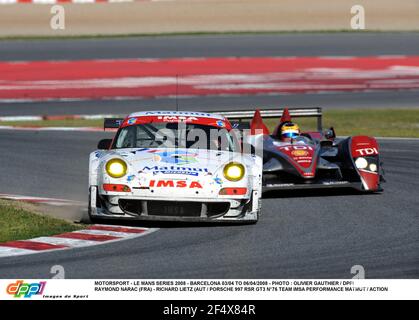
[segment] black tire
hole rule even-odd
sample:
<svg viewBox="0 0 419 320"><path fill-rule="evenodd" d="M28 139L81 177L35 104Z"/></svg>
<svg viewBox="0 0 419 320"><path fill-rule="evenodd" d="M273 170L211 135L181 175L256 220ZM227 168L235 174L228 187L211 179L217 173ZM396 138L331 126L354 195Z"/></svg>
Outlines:
<svg viewBox="0 0 419 320"><path fill-rule="evenodd" d="M89 186L88 200L87 217L84 217L86 221L85 223L90 224L98 223L97 222L97 218L96 220L93 216L92 218L90 202L91 196L91 189Z"/></svg>

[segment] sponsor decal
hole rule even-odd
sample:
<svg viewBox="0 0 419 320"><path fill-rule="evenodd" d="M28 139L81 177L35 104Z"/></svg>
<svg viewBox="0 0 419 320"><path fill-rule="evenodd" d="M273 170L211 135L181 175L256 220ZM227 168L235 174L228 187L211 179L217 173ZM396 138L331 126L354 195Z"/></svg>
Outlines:
<svg viewBox="0 0 419 320"><path fill-rule="evenodd" d="M217 184L222 185L223 183L222 179L218 177L214 178L214 180Z"/></svg>
<svg viewBox="0 0 419 320"><path fill-rule="evenodd" d="M132 151L130 151L130 153L134 154L146 152L150 153L154 153L159 151L159 149L142 148Z"/></svg>
<svg viewBox="0 0 419 320"><path fill-rule="evenodd" d="M197 176L201 173L208 173L208 169L206 168L194 168L179 166L153 166L151 167L145 166L142 171L138 173L145 172L150 172L150 171L155 175L160 173L163 174L177 174L184 175Z"/></svg>
<svg viewBox="0 0 419 320"><path fill-rule="evenodd" d="M221 120L219 120L216 122L217 126L222 127L226 126L225 125L223 121Z"/></svg>
<svg viewBox="0 0 419 320"><path fill-rule="evenodd" d="M168 111L152 111L144 113L151 116L156 115L165 115L184 116L198 116L211 117L211 114L207 113L197 112L186 112Z"/></svg>
<svg viewBox="0 0 419 320"><path fill-rule="evenodd" d="M311 163L312 162L312 158L308 158L310 159L298 159L297 162L300 163Z"/></svg>
<svg viewBox="0 0 419 320"><path fill-rule="evenodd" d="M299 157L304 157L309 155L309 152L305 150L294 150L290 153L294 156Z"/></svg>
<svg viewBox="0 0 419 320"><path fill-rule="evenodd" d="M189 164L198 162L196 153L189 153L186 151L175 150L177 151L165 152L167 151L161 152L154 152L155 158L153 159L157 162L161 162L170 163L174 164L181 165Z"/></svg>
<svg viewBox="0 0 419 320"><path fill-rule="evenodd" d="M347 184L350 182L346 181L323 181L322 184L325 185L342 185Z"/></svg>
<svg viewBox="0 0 419 320"><path fill-rule="evenodd" d="M312 146L304 145L288 145L286 146L278 147L278 150L290 157L300 166L307 169L310 168L311 165L315 159L313 157L314 152L314 148ZM315 174L309 173L305 173L304 176L309 177L313 176Z"/></svg>
<svg viewBox="0 0 419 320"><path fill-rule="evenodd" d="M169 151L163 151L156 149L143 148L139 149L130 152L133 154L141 153L145 152L153 155L153 160L156 162L162 162L179 165L184 165L192 163L197 163L198 161L197 157L198 155L197 153L193 153L186 151L178 150L167 152Z"/></svg>
<svg viewBox="0 0 419 320"><path fill-rule="evenodd" d="M149 188L150 187L155 187L160 188L158 187L171 188L187 188L192 189L197 188L202 189L202 185L197 181L191 181L191 182L184 180L176 180L178 181L170 180L150 180Z"/></svg>
<svg viewBox="0 0 419 320"><path fill-rule="evenodd" d="M158 116L158 119L163 121L166 122L190 122L197 121L198 119L198 118L190 116Z"/></svg>
<svg viewBox="0 0 419 320"><path fill-rule="evenodd" d="M367 156L374 155L378 155L378 151L377 148L373 147L374 148L366 148L356 149L356 153L360 156Z"/></svg>
<svg viewBox="0 0 419 320"><path fill-rule="evenodd" d="M292 183L288 183L286 184L268 184L265 186L270 187L290 187L296 185Z"/></svg>
<svg viewBox="0 0 419 320"><path fill-rule="evenodd" d="M132 125L136 123L137 119L135 118L131 118L127 120L127 124L130 125Z"/></svg>
<svg viewBox="0 0 419 320"><path fill-rule="evenodd" d="M12 283L8 285L6 290L7 294L12 295L17 298L23 297L26 298L30 298L34 295L42 295L46 285L46 281L42 281L37 283L26 283L22 280L19 280L14 283Z"/></svg>

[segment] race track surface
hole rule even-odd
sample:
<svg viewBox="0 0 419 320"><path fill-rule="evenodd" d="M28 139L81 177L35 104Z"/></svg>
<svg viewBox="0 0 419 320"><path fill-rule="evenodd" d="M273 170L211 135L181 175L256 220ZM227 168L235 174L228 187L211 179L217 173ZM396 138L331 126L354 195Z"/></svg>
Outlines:
<svg viewBox="0 0 419 320"><path fill-rule="evenodd" d="M364 265L367 278L419 278L419 229L417 208L419 204L417 193L419 186L419 172L413 168L419 155L419 140L380 141L385 165L387 181L384 194L361 195L350 192L346 193L268 194L263 201L263 214L258 224L247 226L153 225L162 228L157 232L146 237L97 247L0 259L0 278L44 278L50 276L49 271L52 265L59 264L64 266L67 278L351 278L350 270L353 265ZM27 132L1 131L0 149L9 151L1 157L1 165L8 168L0 177L0 192L45 196L64 197L75 200L86 201L88 154L104 134L98 133Z"/></svg>
<svg viewBox="0 0 419 320"><path fill-rule="evenodd" d="M43 41L39 40L0 41L0 61L56 60L147 58L214 57L232 56L237 57L280 56L365 56L388 55L419 55L419 33L338 33L334 34L322 33L297 34L253 35L180 36L170 37L151 37L108 39L58 40ZM217 110L221 108L253 108L257 106L273 107L292 106L321 106L327 108L386 108L391 107L402 108L418 107L419 95L418 90L411 91L393 91L350 93L303 94L245 95L236 97L222 96L217 97L179 98L180 108L194 110ZM99 100L83 101L19 103L0 103L0 116L12 115L63 114L129 113L135 111L149 109L169 109L175 106L175 98L158 98L154 99L143 99L108 101Z"/></svg>
<svg viewBox="0 0 419 320"><path fill-rule="evenodd" d="M262 56L360 56L389 55L415 55L419 53L419 32L373 33L357 33L302 33L259 35L228 35L186 36L158 36L106 39L44 40L28 40L0 41L0 61L55 60L113 59L118 58L163 58L243 56L253 57Z"/></svg>

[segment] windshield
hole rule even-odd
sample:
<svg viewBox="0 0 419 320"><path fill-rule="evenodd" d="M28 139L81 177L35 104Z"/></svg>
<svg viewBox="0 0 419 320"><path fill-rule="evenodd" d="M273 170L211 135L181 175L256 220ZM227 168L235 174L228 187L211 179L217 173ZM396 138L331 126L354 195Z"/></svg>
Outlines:
<svg viewBox="0 0 419 320"><path fill-rule="evenodd" d="M315 144L313 140L306 136L300 135L293 139L294 141L294 143L300 143L309 144L313 144L313 145Z"/></svg>
<svg viewBox="0 0 419 320"><path fill-rule="evenodd" d="M196 124L174 123L165 123L151 123L128 126L120 129L115 140L112 148L116 149L127 148L182 148L205 149L234 152L238 150L236 141L226 128L220 128L206 125Z"/></svg>

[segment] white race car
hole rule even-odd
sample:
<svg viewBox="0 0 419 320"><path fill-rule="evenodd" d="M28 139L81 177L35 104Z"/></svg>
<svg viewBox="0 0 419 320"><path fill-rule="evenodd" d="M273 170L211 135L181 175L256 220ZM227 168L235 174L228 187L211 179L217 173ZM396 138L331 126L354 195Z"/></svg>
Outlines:
<svg viewBox="0 0 419 320"><path fill-rule="evenodd" d="M241 144L234 134L231 123L224 117L220 115L198 112L164 111L136 112L123 119L105 119L105 128L119 128L114 138L99 141L98 150L90 153L89 178L89 203L88 212L92 220L103 218L180 221L225 221L251 223L257 222L261 206L263 160L259 156L241 152Z"/></svg>

